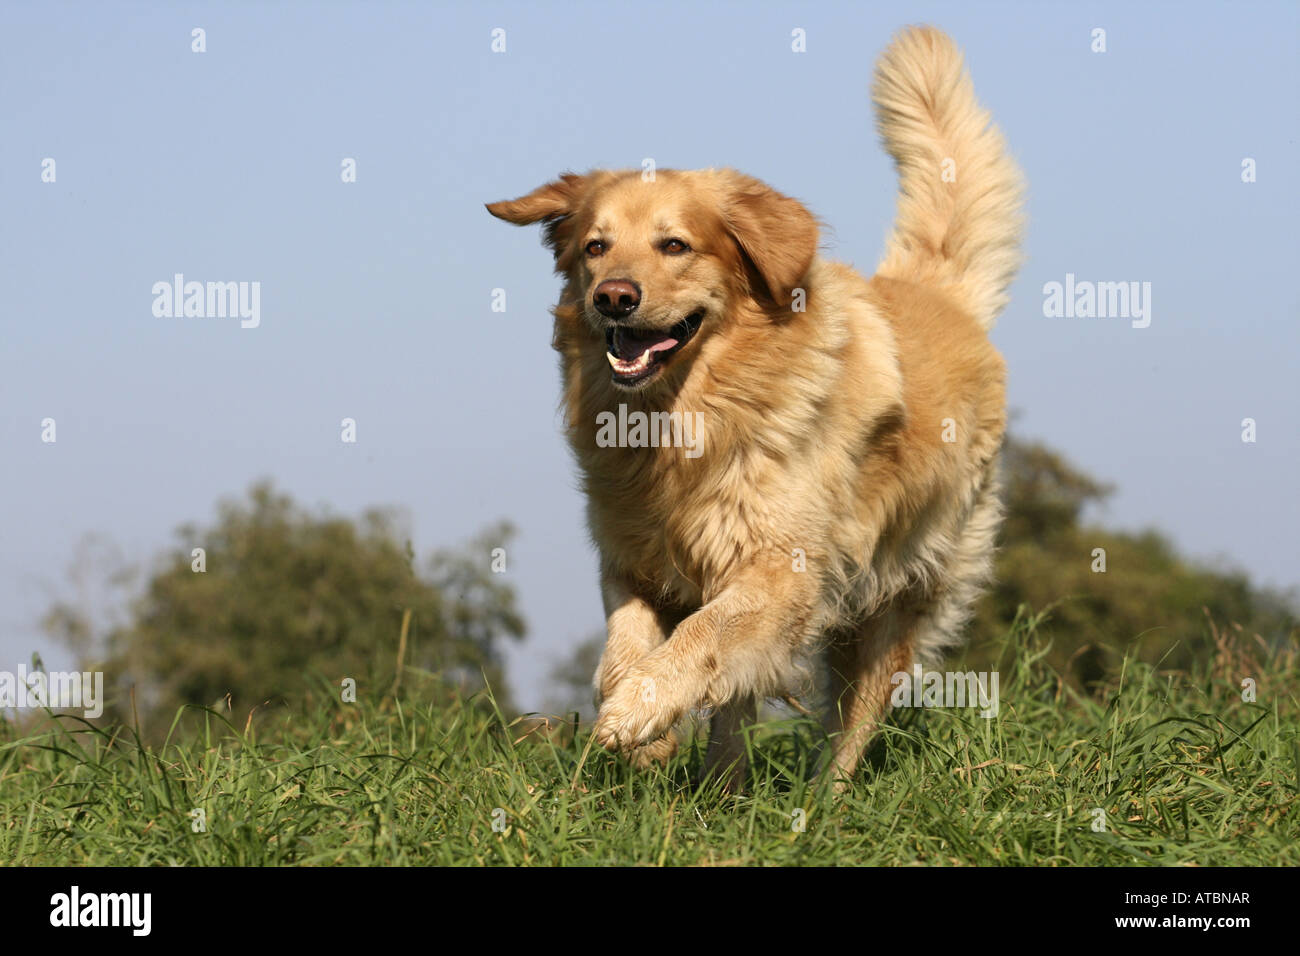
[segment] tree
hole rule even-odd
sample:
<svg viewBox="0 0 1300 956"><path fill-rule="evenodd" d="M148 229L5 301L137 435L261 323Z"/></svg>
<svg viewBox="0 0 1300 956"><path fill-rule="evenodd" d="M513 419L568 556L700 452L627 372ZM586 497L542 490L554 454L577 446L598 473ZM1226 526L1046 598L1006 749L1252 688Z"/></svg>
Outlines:
<svg viewBox="0 0 1300 956"><path fill-rule="evenodd" d="M225 700L238 715L304 697L323 680L337 688L348 676L372 689L393 683L403 615L410 611L406 664L432 672L467 694L489 682L499 702L508 699L501 656L502 640L521 638L525 631L512 588L489 570L490 549L504 544L513 532L506 523L488 530L462 552L435 553L424 576L417 573L410 545L399 538L391 512L371 510L359 522L306 512L266 483L253 487L246 501L221 502L216 523L207 528L186 525L176 531L179 542L131 605L126 622L109 630L104 646L106 678L120 692L109 696L113 716L129 719L132 705L126 693L134 688L136 709L153 731L166 729L180 704L212 705ZM60 603L46 616L47 627L66 640L83 640L89 625L74 607Z"/></svg>
<svg viewBox="0 0 1300 956"><path fill-rule="evenodd" d="M1199 566L1179 556L1168 538L1152 529L1136 533L1105 530L1081 521L1086 505L1103 501L1112 489L1079 471L1056 452L1038 443L1008 439L1003 456L1005 514L992 589L980 604L972 630L973 657L1007 631L1020 606L1051 611L1044 631L1054 639L1050 662L1084 686L1094 683L1123 652L1182 669L1198 656L1214 652L1207 619L1233 623L1275 645L1296 633L1296 611L1284 597L1252 586L1245 574Z"/></svg>

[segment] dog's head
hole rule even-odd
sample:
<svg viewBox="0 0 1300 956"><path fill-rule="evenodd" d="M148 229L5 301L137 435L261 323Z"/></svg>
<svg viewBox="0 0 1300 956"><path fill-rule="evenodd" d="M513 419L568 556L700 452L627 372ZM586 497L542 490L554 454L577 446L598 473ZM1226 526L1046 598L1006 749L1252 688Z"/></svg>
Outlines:
<svg viewBox="0 0 1300 956"><path fill-rule="evenodd" d="M651 180L635 170L565 175L517 199L488 204L490 214L517 225L545 222L545 241L554 251L557 271L568 280L561 305L575 309L590 348L604 347L614 387L638 391L672 380L672 369L710 336L721 333L743 307L778 319L788 316L798 287L816 256L818 223L803 205L754 179L731 170L680 171L659 169Z"/></svg>

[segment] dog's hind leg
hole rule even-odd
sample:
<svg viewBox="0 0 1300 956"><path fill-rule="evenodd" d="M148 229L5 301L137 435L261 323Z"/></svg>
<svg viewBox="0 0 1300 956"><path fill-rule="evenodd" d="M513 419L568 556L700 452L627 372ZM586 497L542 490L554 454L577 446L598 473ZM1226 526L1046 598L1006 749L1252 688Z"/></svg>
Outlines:
<svg viewBox="0 0 1300 956"><path fill-rule="evenodd" d="M718 775L724 782L726 792L737 792L743 788L748 763L747 750L743 728L745 724L753 724L757 715L757 702L755 697L746 695L732 700L718 708L711 717L709 745L706 753L704 769L706 776Z"/></svg>
<svg viewBox="0 0 1300 956"><path fill-rule="evenodd" d="M827 649L827 659L830 675L830 709L826 728L831 735L831 761L822 772L834 780L837 791L845 789L889 707L896 674L910 672L914 657L914 641L921 622L913 611L890 608L871 617L855 629L838 634Z"/></svg>

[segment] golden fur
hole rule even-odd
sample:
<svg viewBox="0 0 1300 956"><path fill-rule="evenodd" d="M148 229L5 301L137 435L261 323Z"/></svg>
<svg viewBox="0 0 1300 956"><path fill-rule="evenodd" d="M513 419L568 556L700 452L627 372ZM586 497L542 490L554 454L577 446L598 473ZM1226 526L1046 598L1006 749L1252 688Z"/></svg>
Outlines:
<svg viewBox="0 0 1300 956"><path fill-rule="evenodd" d="M985 333L1003 306L1018 262L1021 178L975 95L955 45L934 28L911 28L900 33L878 63L873 91L880 133L901 174L898 219L883 261L872 280L818 256L818 223L802 204L732 170L660 171L648 182L639 171L569 174L518 199L489 205L490 213L515 224L542 222L565 284L555 312L554 345L561 357L568 437L583 475L591 531L600 553L609 639L596 676L598 742L639 762L665 759L675 748L671 727L694 707L714 711L708 762L736 781L744 767L739 731L762 697L784 694L808 652L823 649L832 675L833 774L851 775L888 703L892 674L931 663L956 642L970 606L987 576L999 517L995 468L1004 426L1004 366ZM596 422L622 403L628 411L698 413L702 443L696 458L679 447L602 447ZM647 382L628 384L606 353L616 334L686 343L653 358ZM641 300L631 315L613 319L597 310L592 291L606 279L635 283Z"/></svg>

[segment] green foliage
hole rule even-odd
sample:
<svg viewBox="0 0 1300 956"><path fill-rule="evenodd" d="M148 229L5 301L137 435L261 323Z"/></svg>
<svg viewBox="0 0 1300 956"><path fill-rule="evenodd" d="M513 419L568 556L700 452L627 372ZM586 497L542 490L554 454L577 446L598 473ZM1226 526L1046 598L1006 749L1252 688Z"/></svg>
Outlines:
<svg viewBox="0 0 1300 956"><path fill-rule="evenodd" d="M412 674L397 696L363 695L353 706L321 693L312 707L294 705L252 730L208 712L201 730L153 750L122 727L92 727L66 716L24 733L0 721L0 858L14 865L1048 865L1300 865L1300 663L1294 649L1268 649L1233 632L1220 634L1215 653L1182 676L1130 661L1086 695L1053 668L1037 618L1023 617L992 649L1001 675L1000 714L989 720L967 709L909 709L890 721L850 790L837 801L813 775L825 741L816 723L802 719L766 723L752 730L749 792L732 798L699 777L705 741L692 737L665 770L640 771L592 746L587 731L504 717L485 694L470 702ZM1237 673L1259 674L1256 702L1243 702Z"/></svg>
<svg viewBox="0 0 1300 956"><path fill-rule="evenodd" d="M1274 647L1296 634L1296 614L1283 598L1252 587L1245 575L1198 567L1179 557L1170 541L1155 531L1129 534L1082 525L1084 507L1103 500L1111 489L1076 470L1057 453L1038 444L1009 440L1004 453L1004 496L1006 513L991 592L980 604L972 630L972 661L988 660L987 646L997 642L1023 606L1051 609L1043 631L1052 637L1051 663L1086 687L1101 679L1110 664L1125 653L1172 668L1187 668L1211 649L1207 618L1232 622L1247 635L1258 635ZM1105 549L1105 572L1095 571L1094 549Z"/></svg>
<svg viewBox="0 0 1300 956"><path fill-rule="evenodd" d="M350 677L362 685L387 687L395 678L403 613L410 612L405 664L437 673L469 693L482 688L484 676L504 693L500 643L525 633L512 589L489 571L490 548L504 545L512 532L507 524L489 530L462 553L441 552L431 559L428 574L418 575L409 545L402 542L388 513L372 510L359 521L310 514L264 483L253 488L247 500L222 502L213 526L178 529L179 548L167 557L132 605L128 621L107 633L105 672L118 683L110 701L115 716L133 721L132 706L152 735L164 729L180 704L212 705L239 716L301 698L322 678L337 697L341 681ZM60 604L48 616L46 625L84 643L85 621L76 609ZM192 548L205 548L206 571L193 569Z"/></svg>
<svg viewBox="0 0 1300 956"><path fill-rule="evenodd" d="M1042 447L1012 443L1007 455L1008 515L995 588L982 604L966 666L1000 673L1000 710L993 720L961 708L895 711L849 791L838 800L816 776L826 741L817 723L803 719L769 721L751 729L748 791L734 798L700 777L705 739L687 730L681 751L664 770L640 771L598 749L581 726L508 716L510 707L481 688L480 673L498 688L501 641L523 633L511 591L488 572L490 549L503 544L508 528L492 530L462 553L441 553L421 577L389 518L376 512L358 523L307 515L263 486L245 503L225 504L211 529L182 528L179 545L109 637L110 673L124 672L148 709L142 736L123 697L112 722L48 714L36 724L0 722L0 858L19 865L648 864L1300 865L1300 673L1293 609L1240 577L1190 566L1161 535L1107 532L1085 526L1080 515L1107 490ZM589 642L585 658L554 670L555 684L585 693L600 643ZM51 611L50 623L84 646L95 632L86 616L63 604ZM339 700L338 680L358 677L357 702ZM411 612L404 667L396 663L402 617ZM207 548L207 572L191 571L191 548ZM251 721L243 716L263 700L282 702ZM1106 548L1107 573L1091 570L1097 547ZM1237 625L1220 631L1202 609Z"/></svg>

